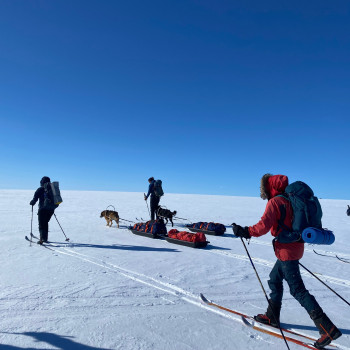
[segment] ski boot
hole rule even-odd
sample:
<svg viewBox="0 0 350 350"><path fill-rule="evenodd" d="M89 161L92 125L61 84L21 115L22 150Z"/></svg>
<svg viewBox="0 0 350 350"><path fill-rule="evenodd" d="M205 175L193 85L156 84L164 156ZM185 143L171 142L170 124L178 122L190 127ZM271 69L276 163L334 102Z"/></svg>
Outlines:
<svg viewBox="0 0 350 350"><path fill-rule="evenodd" d="M40 231L39 229L40 235L40 241L37 243L40 244L47 243L48 239L48 231L41 229Z"/></svg>
<svg viewBox="0 0 350 350"><path fill-rule="evenodd" d="M269 305L265 314L259 314L255 316L254 317L255 320L261 323L273 326L274 327L279 327L280 323L280 318L281 304L278 304L274 302L270 299L269 301Z"/></svg>
<svg viewBox="0 0 350 350"><path fill-rule="evenodd" d="M335 326L321 308L320 310L314 310L310 312L310 317L314 322L319 331L321 336L313 345L318 349L322 349L329 344L334 340L338 338L342 335L341 331Z"/></svg>

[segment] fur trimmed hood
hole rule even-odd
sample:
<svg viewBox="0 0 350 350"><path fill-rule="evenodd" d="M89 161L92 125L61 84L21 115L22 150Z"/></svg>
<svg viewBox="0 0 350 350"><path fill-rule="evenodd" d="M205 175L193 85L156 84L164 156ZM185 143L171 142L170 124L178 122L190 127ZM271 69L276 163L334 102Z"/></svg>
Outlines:
<svg viewBox="0 0 350 350"><path fill-rule="evenodd" d="M274 175L267 173L261 178L260 189L260 197L263 199L268 199L268 200L278 195L283 193L288 185L289 181L287 176L283 175Z"/></svg>

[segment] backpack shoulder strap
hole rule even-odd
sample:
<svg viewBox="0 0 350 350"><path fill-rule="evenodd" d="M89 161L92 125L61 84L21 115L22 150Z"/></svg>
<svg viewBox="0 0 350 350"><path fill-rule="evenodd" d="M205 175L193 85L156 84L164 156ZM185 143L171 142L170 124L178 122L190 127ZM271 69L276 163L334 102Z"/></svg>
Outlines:
<svg viewBox="0 0 350 350"><path fill-rule="evenodd" d="M281 213L280 218L278 221L278 232L281 228L282 229L286 230L290 232L293 230L291 228L284 224L284 223L286 216L286 204L279 205L280 215ZM288 195L284 193L285 194L278 195L275 197L281 197L289 201L290 201Z"/></svg>
<svg viewBox="0 0 350 350"><path fill-rule="evenodd" d="M280 215L281 213L280 218L278 221L277 233L279 230L284 229L288 231L292 231L284 224L284 221L286 217L286 207L285 205L281 205L280 207L279 205Z"/></svg>
<svg viewBox="0 0 350 350"><path fill-rule="evenodd" d="M284 198L289 201L290 200L288 194L287 193L283 193L283 194L278 195L275 197L280 197Z"/></svg>

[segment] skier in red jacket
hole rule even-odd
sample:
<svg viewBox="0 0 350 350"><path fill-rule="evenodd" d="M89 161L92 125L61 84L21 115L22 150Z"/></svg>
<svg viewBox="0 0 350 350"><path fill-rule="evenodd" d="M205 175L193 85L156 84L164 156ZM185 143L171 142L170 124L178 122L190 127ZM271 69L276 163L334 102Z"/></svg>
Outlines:
<svg viewBox="0 0 350 350"><path fill-rule="evenodd" d="M261 180L260 190L262 199L268 199L264 214L259 222L255 225L247 227L242 227L233 223L233 230L236 236L245 238L258 237L264 235L270 231L272 236L274 236L273 245L277 260L270 274L268 283L271 290L268 309L265 314L259 314L254 317L257 321L263 323L278 327L280 322L280 313L282 304L283 290L283 280L286 280L289 286L291 295L304 307L320 332L321 337L315 342L314 347L321 349L332 342L332 340L339 338L342 334L338 328L333 324L324 312L316 300L305 287L304 283L301 277L299 266L299 259L303 257L304 247L304 242L284 243L277 242L276 238L282 231L282 227L292 227L293 211L291 204L286 198L280 196L284 191L288 184L288 177L283 175L277 175L265 174Z"/></svg>

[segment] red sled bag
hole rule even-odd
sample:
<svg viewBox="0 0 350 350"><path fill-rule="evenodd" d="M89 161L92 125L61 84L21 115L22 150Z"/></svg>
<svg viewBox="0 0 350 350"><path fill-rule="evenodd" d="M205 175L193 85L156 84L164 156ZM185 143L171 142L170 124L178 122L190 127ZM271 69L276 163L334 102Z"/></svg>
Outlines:
<svg viewBox="0 0 350 350"><path fill-rule="evenodd" d="M170 243L181 245L193 248L205 248L209 242L206 239L206 238L205 234L201 232L199 233L192 233L184 231L179 232L178 230L174 229L173 229L169 231L168 235L165 239Z"/></svg>
<svg viewBox="0 0 350 350"><path fill-rule="evenodd" d="M179 232L178 230L174 229L173 229L168 232L168 237L184 241L193 242L206 242L206 237L204 233L191 233L184 231Z"/></svg>

